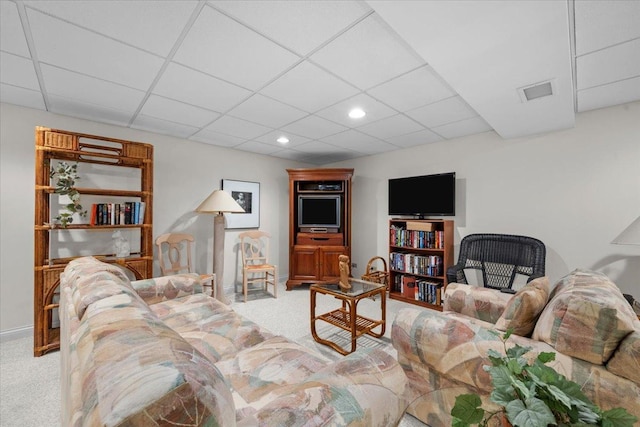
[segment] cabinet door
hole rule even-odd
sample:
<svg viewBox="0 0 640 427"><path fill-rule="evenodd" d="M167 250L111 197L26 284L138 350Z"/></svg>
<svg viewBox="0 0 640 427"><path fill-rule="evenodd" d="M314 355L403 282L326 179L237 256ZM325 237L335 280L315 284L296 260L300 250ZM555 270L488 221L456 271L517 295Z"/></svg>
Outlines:
<svg viewBox="0 0 640 427"><path fill-rule="evenodd" d="M291 261L291 268L292 276L289 280L317 280L320 261L318 249L314 246L299 246L294 246Z"/></svg>
<svg viewBox="0 0 640 427"><path fill-rule="evenodd" d="M320 260L320 270L319 274L320 280L328 280L340 277L339 262L338 256L344 254L348 255L347 248L343 246L327 246L318 248Z"/></svg>

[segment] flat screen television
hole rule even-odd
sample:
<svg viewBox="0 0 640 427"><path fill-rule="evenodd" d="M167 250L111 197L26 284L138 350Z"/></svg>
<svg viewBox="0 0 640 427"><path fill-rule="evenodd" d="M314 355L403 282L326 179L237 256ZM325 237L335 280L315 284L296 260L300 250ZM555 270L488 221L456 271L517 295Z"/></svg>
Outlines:
<svg viewBox="0 0 640 427"><path fill-rule="evenodd" d="M298 227L336 228L340 228L341 208L341 202L340 195L298 195Z"/></svg>
<svg viewBox="0 0 640 427"><path fill-rule="evenodd" d="M388 215L409 215L421 217L432 216L455 216L455 172L390 179L388 183Z"/></svg>

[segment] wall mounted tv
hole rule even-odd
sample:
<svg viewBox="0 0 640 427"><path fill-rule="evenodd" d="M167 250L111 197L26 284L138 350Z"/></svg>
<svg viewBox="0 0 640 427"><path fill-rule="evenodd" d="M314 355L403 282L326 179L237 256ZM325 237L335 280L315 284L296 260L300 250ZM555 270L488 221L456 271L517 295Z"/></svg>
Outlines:
<svg viewBox="0 0 640 427"><path fill-rule="evenodd" d="M421 217L432 216L455 216L455 172L389 179L388 184L388 215L409 215Z"/></svg>
<svg viewBox="0 0 640 427"><path fill-rule="evenodd" d="M340 228L341 210L341 200L340 195L298 195L298 227L336 228Z"/></svg>

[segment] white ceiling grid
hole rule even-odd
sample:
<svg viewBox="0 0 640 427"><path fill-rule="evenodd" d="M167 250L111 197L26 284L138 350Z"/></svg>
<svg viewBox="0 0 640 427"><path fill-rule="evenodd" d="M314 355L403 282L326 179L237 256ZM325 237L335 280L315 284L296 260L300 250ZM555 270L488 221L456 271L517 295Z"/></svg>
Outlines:
<svg viewBox="0 0 640 427"><path fill-rule="evenodd" d="M2 0L0 4L0 101L183 138L205 143L320 165L493 130L505 138L524 136L573 126L575 112L640 100L640 0L525 2L479 1L230 1L60 1ZM549 79L553 81L555 96L524 103L519 97L517 89ZM362 107L368 114L357 121L346 116L352 107ZM284 134L290 141L286 146L275 141Z"/></svg>

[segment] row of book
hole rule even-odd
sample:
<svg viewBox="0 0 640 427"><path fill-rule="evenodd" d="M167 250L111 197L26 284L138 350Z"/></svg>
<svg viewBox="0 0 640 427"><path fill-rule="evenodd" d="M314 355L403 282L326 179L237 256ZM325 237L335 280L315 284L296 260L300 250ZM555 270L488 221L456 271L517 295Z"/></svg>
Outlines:
<svg viewBox="0 0 640 427"><path fill-rule="evenodd" d="M103 203L93 204L91 208L90 225L121 225L144 224L145 202L126 202L124 203Z"/></svg>
<svg viewBox="0 0 640 427"><path fill-rule="evenodd" d="M392 252L390 255L390 268L397 271L401 271L409 273L430 276L444 276L443 259L441 256L427 256Z"/></svg>
<svg viewBox="0 0 640 427"><path fill-rule="evenodd" d="M425 302L436 305L442 305L442 292L443 284L427 280L417 278L413 276L405 275L394 275L393 291L401 293L405 297Z"/></svg>
<svg viewBox="0 0 640 427"><path fill-rule="evenodd" d="M430 231L410 230L395 226L390 227L390 244L393 246L400 246L404 247L438 249L444 248L444 231Z"/></svg>

